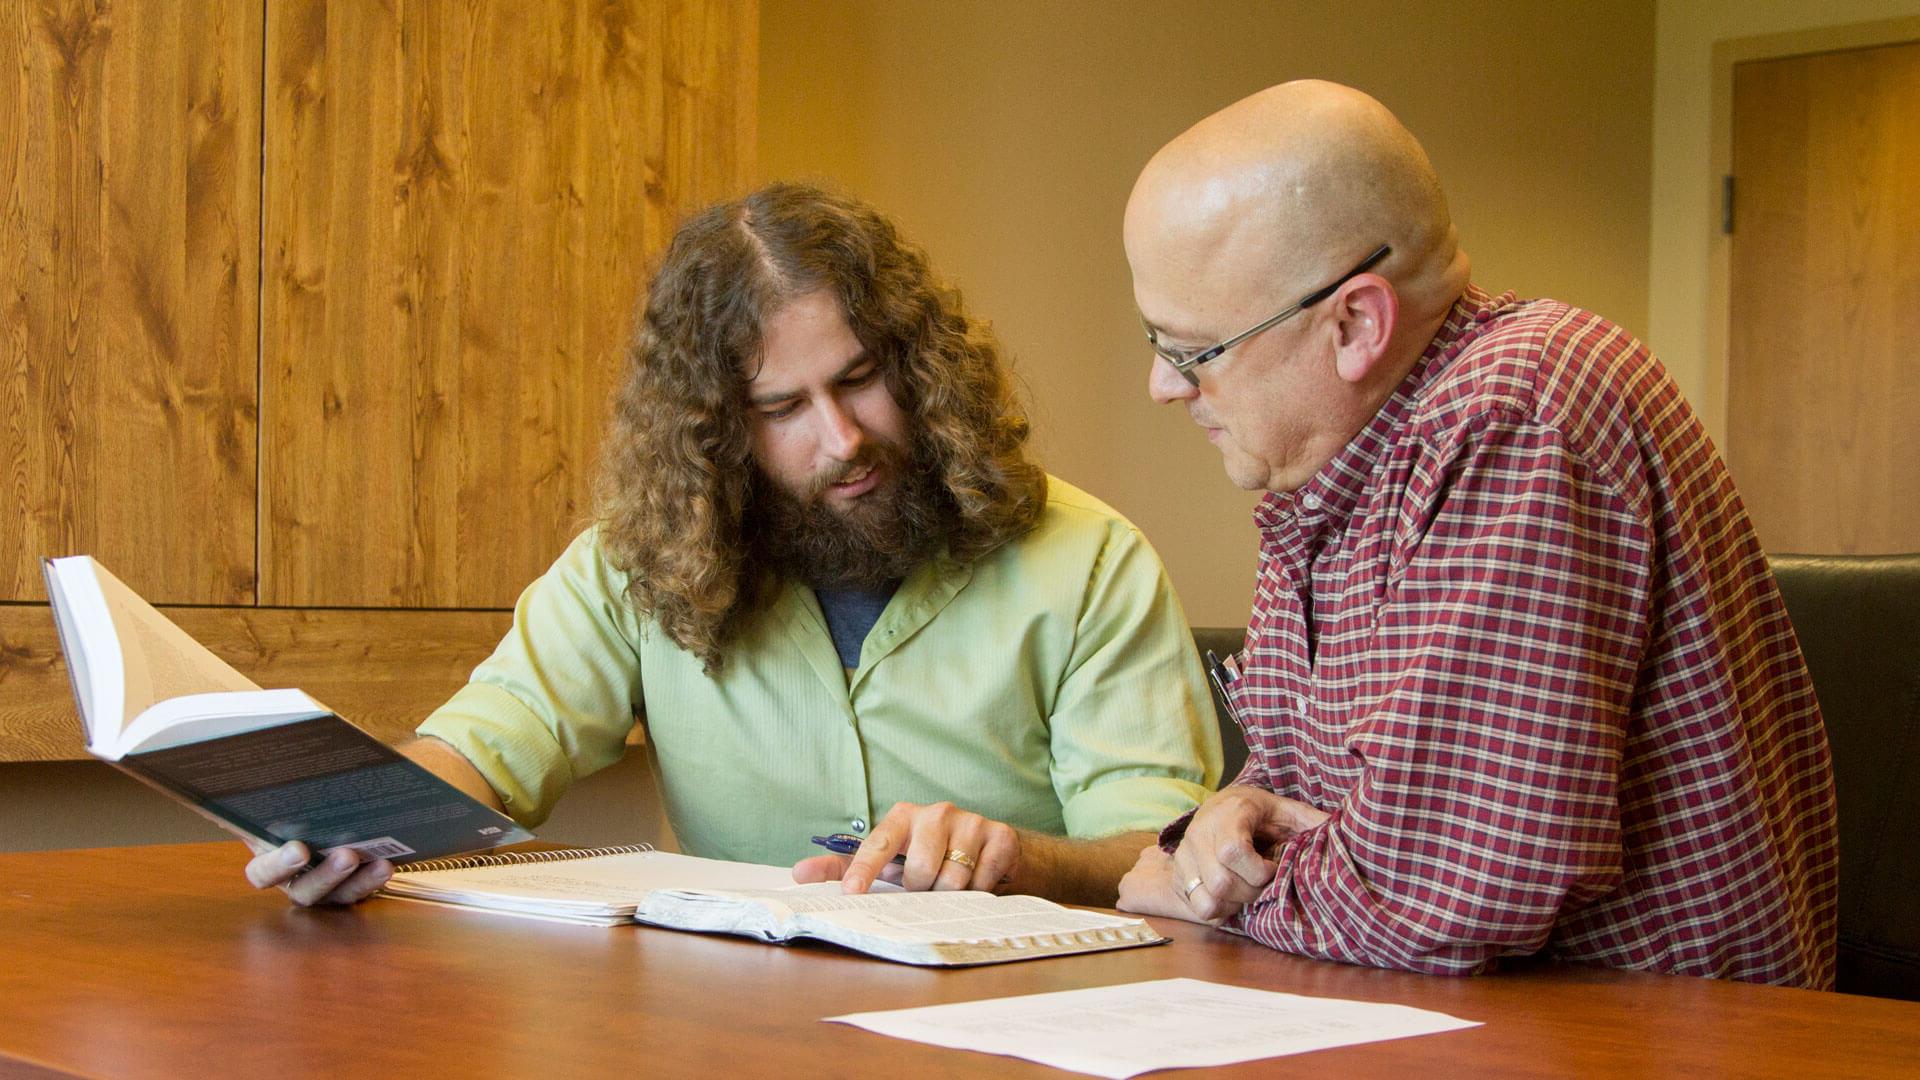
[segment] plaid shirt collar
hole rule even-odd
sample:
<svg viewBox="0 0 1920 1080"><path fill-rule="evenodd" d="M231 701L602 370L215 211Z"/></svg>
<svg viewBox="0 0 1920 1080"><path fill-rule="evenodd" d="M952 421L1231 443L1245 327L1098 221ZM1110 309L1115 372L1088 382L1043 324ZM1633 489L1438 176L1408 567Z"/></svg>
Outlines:
<svg viewBox="0 0 1920 1080"><path fill-rule="evenodd" d="M1341 535L1379 463L1397 440L1398 435L1419 404L1423 391L1473 339L1472 331L1515 302L1511 293L1493 297L1470 282L1413 368L1368 424L1306 484L1293 492L1268 492L1254 509L1253 518L1265 545L1296 561L1303 560L1329 537Z"/></svg>

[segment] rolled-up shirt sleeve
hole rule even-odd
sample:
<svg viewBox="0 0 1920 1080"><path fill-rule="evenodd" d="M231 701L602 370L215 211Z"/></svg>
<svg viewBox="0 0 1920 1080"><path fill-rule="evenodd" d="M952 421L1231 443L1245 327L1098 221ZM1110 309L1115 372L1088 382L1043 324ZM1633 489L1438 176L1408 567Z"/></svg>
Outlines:
<svg viewBox="0 0 1920 1080"><path fill-rule="evenodd" d="M1130 831L1155 830L1200 803L1217 783L1221 767L1219 734L1188 623L1159 558L1136 529L1117 519L1089 577L1071 656L1063 672L1049 721L1052 752L1052 778L1069 836L1089 838Z"/></svg>
<svg viewBox="0 0 1920 1080"><path fill-rule="evenodd" d="M624 595L626 580L599 555L593 529L579 535L558 560L518 597L510 631L462 689L421 724L416 733L444 740L465 756L497 792L514 820L529 826L543 822L572 782L620 759L641 697L641 665L634 646L638 629Z"/></svg>

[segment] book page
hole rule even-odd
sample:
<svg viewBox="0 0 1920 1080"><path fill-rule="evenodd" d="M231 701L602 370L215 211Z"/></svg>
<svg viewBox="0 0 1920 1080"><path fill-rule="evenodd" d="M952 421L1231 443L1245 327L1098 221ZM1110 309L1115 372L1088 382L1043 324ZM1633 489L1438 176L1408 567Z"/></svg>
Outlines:
<svg viewBox="0 0 1920 1080"><path fill-rule="evenodd" d="M290 689L191 694L165 699L148 708L122 731L112 747L98 750L111 761L132 754L160 750L325 715L328 710L301 691Z"/></svg>
<svg viewBox="0 0 1920 1080"><path fill-rule="evenodd" d="M104 726L110 736L123 712L120 647L100 593L93 560L84 556L42 560L48 598L62 654L76 698L88 746L98 745L97 730ZM102 717L113 718L103 725Z"/></svg>
<svg viewBox="0 0 1920 1080"><path fill-rule="evenodd" d="M126 654L129 717L158 701L186 694L257 690L258 686L179 628L101 566L97 568L104 597Z"/></svg>
<svg viewBox="0 0 1920 1080"><path fill-rule="evenodd" d="M990 941L1044 934L1068 934L1137 924L1137 920L1066 908L1033 896L1004 896L970 891L884 894L854 894L815 892L762 898L783 904L795 913L823 919L859 933L903 941L938 942Z"/></svg>
<svg viewBox="0 0 1920 1080"><path fill-rule="evenodd" d="M115 727L123 729L155 703L177 696L225 691L252 691L260 688L171 622L97 562L92 565L121 647L124 689L123 713ZM95 718L97 722L112 723L114 718Z"/></svg>
<svg viewBox="0 0 1920 1080"><path fill-rule="evenodd" d="M827 1018L885 1035L941 1046L1017 1057L1059 1068L1118 1080L1158 1069L1215 1066L1320 1049L1479 1027L1479 1023L1405 1006L1312 997L1179 978Z"/></svg>

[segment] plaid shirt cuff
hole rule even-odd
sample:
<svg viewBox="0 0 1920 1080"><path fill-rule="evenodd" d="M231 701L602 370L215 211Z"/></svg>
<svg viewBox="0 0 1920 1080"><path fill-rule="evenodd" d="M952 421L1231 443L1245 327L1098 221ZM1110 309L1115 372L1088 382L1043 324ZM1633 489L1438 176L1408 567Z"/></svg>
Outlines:
<svg viewBox="0 0 1920 1080"><path fill-rule="evenodd" d="M1159 834L1158 843L1163 851L1171 855L1179 845L1196 811L1190 810L1165 826Z"/></svg>

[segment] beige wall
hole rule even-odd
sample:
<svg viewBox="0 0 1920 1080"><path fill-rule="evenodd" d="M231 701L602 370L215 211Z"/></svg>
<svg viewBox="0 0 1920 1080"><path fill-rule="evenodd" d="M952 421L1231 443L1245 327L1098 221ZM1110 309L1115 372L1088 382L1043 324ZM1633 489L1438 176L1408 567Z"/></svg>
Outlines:
<svg viewBox="0 0 1920 1080"><path fill-rule="evenodd" d="M1920 38L1920 0L1659 0L1657 23L1654 102L1648 336L1696 406L1714 440L1724 442L1726 413L1725 296L1715 268L1724 265L1726 242L1720 233L1720 179L1727 167L1725 145L1715 148L1716 131L1723 137L1730 105L1723 85L1715 94L1715 80L1726 81L1730 61Z"/></svg>
<svg viewBox="0 0 1920 1080"><path fill-rule="evenodd" d="M1376 0L1182 3L949 0L941 3L763 0L760 164L764 178L829 178L893 213L996 327L1016 358L1035 408L1040 453L1051 470L1103 497L1134 519L1161 550L1195 624L1244 622L1254 563L1253 498L1229 487L1216 454L1180 412L1151 405L1144 393L1147 351L1139 336L1119 235L1120 211L1137 170L1158 146L1203 115L1267 84L1302 76L1326 77L1364 87L1396 111L1427 145L1446 184L1480 283L1582 303L1642 333L1647 321L1648 190L1654 22L1654 0L1553 5L1524 0L1441 4Z"/></svg>

